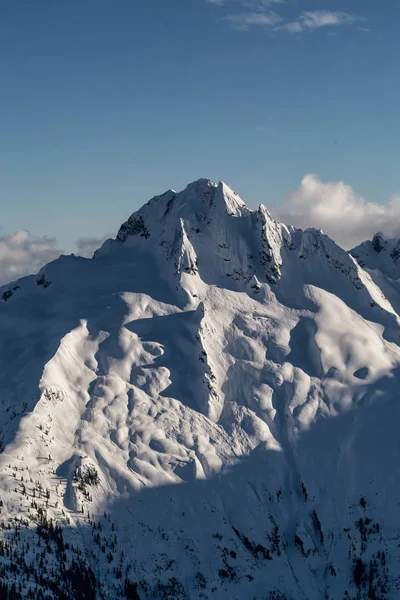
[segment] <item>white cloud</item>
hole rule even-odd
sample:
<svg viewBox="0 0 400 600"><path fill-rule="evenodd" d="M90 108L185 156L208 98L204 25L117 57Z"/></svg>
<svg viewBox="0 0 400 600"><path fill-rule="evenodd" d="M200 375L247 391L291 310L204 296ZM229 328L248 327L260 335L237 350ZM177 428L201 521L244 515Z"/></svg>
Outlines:
<svg viewBox="0 0 400 600"><path fill-rule="evenodd" d="M11 234L6 234L0 235L0 285L13 281L23 276L37 273L44 265L58 257L62 252L58 247L56 238L44 236L36 237L32 235L26 230L21 230ZM94 253L103 243L107 239L112 236L108 234L100 237L88 237L77 239L76 244L79 256L92 257Z"/></svg>
<svg viewBox="0 0 400 600"><path fill-rule="evenodd" d="M382 231L386 237L400 237L400 194L394 194L386 205L367 201L350 186L342 182L324 183L315 174L308 174L303 179L299 187L288 194L285 203L272 209L274 216L283 222L302 228L313 227L320 228L345 249L350 249L366 239L371 239L377 231Z"/></svg>
<svg viewBox="0 0 400 600"><path fill-rule="evenodd" d="M34 237L28 231L22 230L10 235L0 235L0 284L2 284L28 274L36 272L46 263L56 258L60 255L60 251L57 247L57 242L55 238L45 237Z"/></svg>
<svg viewBox="0 0 400 600"><path fill-rule="evenodd" d="M288 0L205 0L210 4L221 7L228 6L231 8L238 7L240 12L231 13L224 16L223 19L231 24L233 28L241 30L246 30L253 26L275 27L283 21L282 17L274 12L270 11L271 5L286 4Z"/></svg>
<svg viewBox="0 0 400 600"><path fill-rule="evenodd" d="M79 255L86 257L91 258L96 250L100 248L106 239L113 237L112 234L106 234L101 237L87 237L79 238L76 242L76 247L77 245Z"/></svg>
<svg viewBox="0 0 400 600"><path fill-rule="evenodd" d="M285 30L291 33L311 32L321 28L349 25L365 20L361 17L340 11L321 10L307 11L301 12L294 21L286 21L281 15L271 11L272 5L287 5L291 3L291 0L206 0L207 3L223 8L229 6L230 10L236 7L237 11L226 15L222 18L229 23L236 29L246 30L253 26L262 26L270 28L275 31L280 30Z"/></svg>
<svg viewBox="0 0 400 600"><path fill-rule="evenodd" d="M213 4L219 6L234 4L239 5L243 7L250 8L254 10L262 10L274 4L286 4L289 0L206 0L208 4Z"/></svg>
<svg viewBox="0 0 400 600"><path fill-rule="evenodd" d="M274 26L280 23L282 20L280 16L273 12L263 13L259 13L254 12L250 13L243 13L235 15L227 15L224 19L230 22L233 27L239 29L243 30L247 29L251 26L257 25L260 26Z"/></svg>
<svg viewBox="0 0 400 600"><path fill-rule="evenodd" d="M284 23L283 28L292 33L307 31L311 31L319 28L336 26L349 25L361 20L361 18L357 16L342 12L320 10L318 11L306 11L300 14L296 20L292 22Z"/></svg>

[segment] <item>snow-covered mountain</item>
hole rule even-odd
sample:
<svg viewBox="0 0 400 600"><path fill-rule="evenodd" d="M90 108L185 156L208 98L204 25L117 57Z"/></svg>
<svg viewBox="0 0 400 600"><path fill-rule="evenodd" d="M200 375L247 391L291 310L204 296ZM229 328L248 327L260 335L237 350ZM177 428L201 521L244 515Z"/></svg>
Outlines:
<svg viewBox="0 0 400 600"><path fill-rule="evenodd" d="M349 252L357 259L361 266L374 270L378 269L387 276L393 279L400 278L400 239L386 239L380 231L372 239L364 242Z"/></svg>
<svg viewBox="0 0 400 600"><path fill-rule="evenodd" d="M292 600L395 599L400 595L400 448L397 428L400 417L400 308L368 270L319 230L299 230L276 222L263 205L252 212L229 186L201 179L179 193L170 191L149 201L122 225L115 239L106 241L92 259L64 255L34 275L0 289L0 407L1 423L0 486L1 492L0 597L91 600L150 599Z"/></svg>
<svg viewBox="0 0 400 600"><path fill-rule="evenodd" d="M400 238L390 239L386 238L380 231L372 239L364 242L349 252L370 275L374 282L377 284L396 310L400 315Z"/></svg>

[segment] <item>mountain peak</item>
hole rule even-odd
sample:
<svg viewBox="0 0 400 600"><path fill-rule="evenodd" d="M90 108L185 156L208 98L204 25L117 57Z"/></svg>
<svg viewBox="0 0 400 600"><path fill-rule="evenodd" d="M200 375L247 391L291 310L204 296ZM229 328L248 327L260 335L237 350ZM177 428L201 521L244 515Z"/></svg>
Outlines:
<svg viewBox="0 0 400 600"><path fill-rule="evenodd" d="M379 231L374 236L372 240L372 245L373 249L377 252L381 252L382 250L386 250L387 242L384 237L383 233Z"/></svg>
<svg viewBox="0 0 400 600"><path fill-rule="evenodd" d="M125 243L132 235L147 239L153 234L158 235L165 224L174 227L173 223L181 219L200 222L209 221L218 217L218 215L241 216L249 210L236 192L223 182L217 183L209 179L201 178L187 185L185 189L178 193L173 190L169 190L152 198L141 208L132 214L127 221L123 223L117 234L117 240ZM194 223L194 229L198 228Z"/></svg>
<svg viewBox="0 0 400 600"><path fill-rule="evenodd" d="M398 279L400 276L400 240L397 238L386 238L383 233L379 231L373 236L372 240L366 240L351 250L350 254L358 261L360 265L373 271L378 270L392 278Z"/></svg>
<svg viewBox="0 0 400 600"><path fill-rule="evenodd" d="M214 285L246 293L261 299L265 294L259 294L263 285L267 284L279 287L280 291L296 305L299 301L293 282L323 286L333 291L338 287L340 295L345 296L348 285L362 291L366 312L373 319L372 308L377 304L393 312L381 299L372 282L363 275L353 258L320 230L311 228L304 231L276 222L262 203L257 210L251 210L231 187L222 181L218 182L202 178L189 184L180 192L170 190L153 198L131 216L121 227L115 240L108 240L96 254L96 258L109 253L123 251L123 260L129 259L126 252L140 253L150 257L171 288L180 296L180 303L196 304L202 296L201 288L203 284Z"/></svg>

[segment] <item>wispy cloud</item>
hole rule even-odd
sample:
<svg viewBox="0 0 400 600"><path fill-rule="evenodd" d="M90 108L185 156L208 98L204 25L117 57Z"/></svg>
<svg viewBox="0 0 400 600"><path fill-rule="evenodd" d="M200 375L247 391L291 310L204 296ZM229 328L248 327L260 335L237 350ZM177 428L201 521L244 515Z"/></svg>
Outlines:
<svg viewBox="0 0 400 600"><path fill-rule="evenodd" d="M207 3L217 5L215 6L234 5L238 5L245 8L255 10L263 10L269 7L274 4L286 4L291 0L206 0Z"/></svg>
<svg viewBox="0 0 400 600"><path fill-rule="evenodd" d="M232 15L226 15L223 20L229 21L232 26L237 29L245 30L252 26L257 26L272 27L277 25L282 22L282 18L277 14L273 12L266 12L262 13L258 12L251 12L247 13L244 13Z"/></svg>
<svg viewBox="0 0 400 600"><path fill-rule="evenodd" d="M299 15L295 21L285 23L282 27L292 33L297 33L305 31L310 31L325 27L349 25L361 20L362 19L358 16L342 12L319 10L317 11L305 11Z"/></svg>
<svg viewBox="0 0 400 600"><path fill-rule="evenodd" d="M224 8L230 10L222 18L234 28L241 30L246 30L252 27L263 27L275 31L286 31L290 33L296 33L311 32L323 28L330 28L354 24L364 20L360 16L338 11L323 10L303 11L293 20L288 20L281 14L277 12L279 5L288 5L292 4L291 0L206 0L206 2L222 9ZM274 4L275 10L271 10Z"/></svg>

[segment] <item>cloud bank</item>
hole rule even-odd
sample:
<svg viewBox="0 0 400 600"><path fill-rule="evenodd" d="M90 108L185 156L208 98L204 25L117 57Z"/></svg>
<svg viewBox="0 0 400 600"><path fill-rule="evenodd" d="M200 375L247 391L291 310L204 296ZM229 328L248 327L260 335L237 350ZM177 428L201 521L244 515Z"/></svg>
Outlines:
<svg viewBox="0 0 400 600"><path fill-rule="evenodd" d="M12 234L6 234L0 235L0 285L13 281L23 276L36 273L46 264L57 258L63 252L59 247L56 237L40 236L34 236L26 230L20 230ZM92 257L94 253L103 243L108 238L112 236L110 234L99 237L87 237L78 239L75 244L78 250L77 254L86 257Z"/></svg>
<svg viewBox="0 0 400 600"><path fill-rule="evenodd" d="M347 250L352 248L366 239L371 239L377 231L382 231L386 237L400 237L400 194L394 194L386 205L367 201L350 186L342 182L324 183L314 174L308 174L303 178L299 187L288 194L283 205L277 205L271 209L276 219L303 229L310 227L320 228L340 245Z"/></svg>
<svg viewBox="0 0 400 600"><path fill-rule="evenodd" d="M21 230L9 235L0 235L0 284L2 284L28 274L37 272L45 263L53 260L58 257L61 251L57 247L57 239L50 237L35 237L25 230Z"/></svg>

